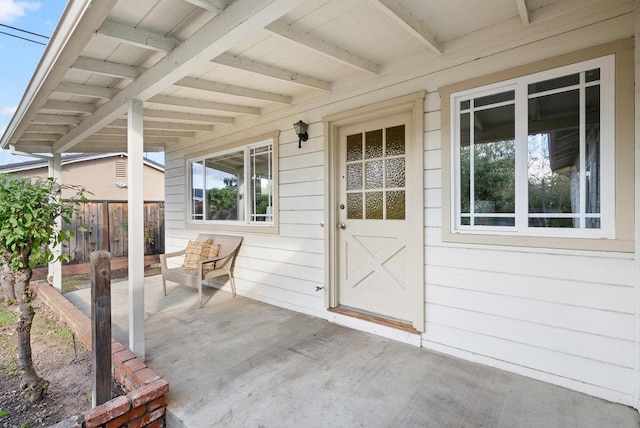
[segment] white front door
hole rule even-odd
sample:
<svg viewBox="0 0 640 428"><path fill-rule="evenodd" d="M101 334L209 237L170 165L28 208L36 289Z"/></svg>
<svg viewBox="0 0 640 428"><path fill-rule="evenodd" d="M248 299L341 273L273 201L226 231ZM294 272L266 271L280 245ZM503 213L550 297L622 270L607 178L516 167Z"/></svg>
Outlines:
<svg viewBox="0 0 640 428"><path fill-rule="evenodd" d="M422 180L421 171L412 171L412 156L423 156L415 147L422 147L412 141L413 129L411 113L407 112L343 126L338 129L339 146L337 156L338 189L337 202L337 226L336 239L338 255L337 302L339 306L414 325L421 318L416 312L422 307L415 299L420 296L422 260L420 242L413 234L423 232L413 226L422 212L413 202L419 198L408 184L408 180Z"/></svg>

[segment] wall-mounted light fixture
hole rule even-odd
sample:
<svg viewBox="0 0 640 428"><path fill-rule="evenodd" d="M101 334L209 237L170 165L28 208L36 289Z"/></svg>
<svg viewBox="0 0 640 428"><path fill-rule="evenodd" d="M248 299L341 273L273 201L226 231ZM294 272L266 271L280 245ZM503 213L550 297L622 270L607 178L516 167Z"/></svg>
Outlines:
<svg viewBox="0 0 640 428"><path fill-rule="evenodd" d="M302 141L307 141L308 139L308 135L307 130L309 125L301 120L299 120L299 121L293 124L294 128L295 131L299 138L299 148L300 150Z"/></svg>

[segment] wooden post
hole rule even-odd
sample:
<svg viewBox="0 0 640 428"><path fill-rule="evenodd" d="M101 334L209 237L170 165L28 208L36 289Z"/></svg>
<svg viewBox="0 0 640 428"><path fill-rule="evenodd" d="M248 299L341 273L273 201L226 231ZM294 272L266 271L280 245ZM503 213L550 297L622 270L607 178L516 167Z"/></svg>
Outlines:
<svg viewBox="0 0 640 428"><path fill-rule="evenodd" d="M102 250L92 252L90 256L91 266L91 315L92 337L92 404L93 408L110 400L112 391L111 330L111 300L110 289L111 283L110 260L110 253Z"/></svg>

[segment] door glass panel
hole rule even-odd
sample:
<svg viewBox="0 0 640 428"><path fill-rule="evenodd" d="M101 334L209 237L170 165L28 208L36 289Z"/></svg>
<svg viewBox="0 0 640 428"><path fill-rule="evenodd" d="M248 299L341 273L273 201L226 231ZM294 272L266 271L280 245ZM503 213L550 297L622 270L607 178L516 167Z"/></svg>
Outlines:
<svg viewBox="0 0 640 428"><path fill-rule="evenodd" d="M348 162L353 161L361 160L363 156L362 153L362 134L355 134L347 136L347 150L346 159Z"/></svg>
<svg viewBox="0 0 640 428"><path fill-rule="evenodd" d="M379 158L383 156L383 146L382 129L366 132L365 137L365 158L368 159L375 158Z"/></svg>
<svg viewBox="0 0 640 428"><path fill-rule="evenodd" d="M362 163L355 163L353 164L347 164L347 181L346 186L347 190L363 190Z"/></svg>
<svg viewBox="0 0 640 428"><path fill-rule="evenodd" d="M396 156L405 154L405 126L403 125L394 127L386 128L386 156Z"/></svg>
<svg viewBox="0 0 640 428"><path fill-rule="evenodd" d="M405 220L405 191L387 191L386 218L390 220Z"/></svg>
<svg viewBox="0 0 640 428"><path fill-rule="evenodd" d="M347 219L362 219L363 215L363 194L359 192L357 193L347 193Z"/></svg>
<svg viewBox="0 0 640 428"><path fill-rule="evenodd" d="M366 195L366 219L383 219L383 192L367 192Z"/></svg>
<svg viewBox="0 0 640 428"><path fill-rule="evenodd" d="M386 160L386 188L392 188L405 187L406 182L405 177L405 158L395 158Z"/></svg>
<svg viewBox="0 0 640 428"><path fill-rule="evenodd" d="M383 186L383 165L382 161L373 161L371 162L366 162L365 165L365 187L368 189L381 189Z"/></svg>

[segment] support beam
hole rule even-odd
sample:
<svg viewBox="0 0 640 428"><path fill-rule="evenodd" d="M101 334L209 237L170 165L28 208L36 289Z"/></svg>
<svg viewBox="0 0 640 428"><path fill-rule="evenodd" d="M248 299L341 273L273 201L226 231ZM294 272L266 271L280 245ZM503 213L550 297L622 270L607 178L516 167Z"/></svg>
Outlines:
<svg viewBox="0 0 640 428"><path fill-rule="evenodd" d="M128 129L127 140L128 174L128 265L129 299L129 349L144 361L145 356L144 327L144 206L143 179L144 156L143 121L143 102L138 100L131 100L128 104Z"/></svg>
<svg viewBox="0 0 640 428"><path fill-rule="evenodd" d="M414 16L403 6L395 0L372 0L375 5L386 15L402 27L406 31L427 47L437 54L442 54L443 52L440 44L433 33L419 20Z"/></svg>
<svg viewBox="0 0 640 428"><path fill-rule="evenodd" d="M48 272L47 279L49 283L61 293L62 293L62 264L60 261L54 261L48 264ZM59 184L63 184L62 179L62 169L61 154L57 153L49 160L48 171L48 176L54 179ZM58 258L61 254L61 244L59 243L52 248L54 260ZM56 232L60 231L62 227L62 220L59 216L55 222L54 228Z"/></svg>
<svg viewBox="0 0 640 428"><path fill-rule="evenodd" d="M379 65L358 56L339 47L312 36L307 33L281 21L275 21L266 27L267 30L279 36L287 39L304 48L310 49L322 54L330 59L338 61L346 65L365 72L375 75L379 75Z"/></svg>
<svg viewBox="0 0 640 428"><path fill-rule="evenodd" d="M261 109L253 107L214 102L204 101L187 98L181 98L162 95L157 95L147 100L150 103L155 103L165 105L193 108L199 109L220 111L246 114L259 115Z"/></svg>
<svg viewBox="0 0 640 428"><path fill-rule="evenodd" d="M142 73L140 68L118 63L108 61L104 61L80 56L72 66L73 69L80 70L103 75L113 77L135 79L139 77Z"/></svg>
<svg viewBox="0 0 640 428"><path fill-rule="evenodd" d="M127 141L127 135L118 136L112 135L95 135L83 141L90 145L101 145L110 143L117 144L121 143L125 144ZM179 141L178 137L162 137L155 136L151 137L144 137L145 144L159 145L163 145L169 143L178 143Z"/></svg>
<svg viewBox="0 0 640 428"><path fill-rule="evenodd" d="M269 24L301 5L306 0L236 0L222 12L204 25L191 36L157 63L133 81L54 145L54 151L58 152L67 151L97 130L107 125L114 120L122 117L126 110L127 102L132 99L146 100L159 93L164 89L193 72L206 63L233 47L240 41L256 33Z"/></svg>
<svg viewBox="0 0 640 428"><path fill-rule="evenodd" d="M209 132L213 130L213 126L211 125L194 124L186 123L181 123L162 121L152 121L145 119L144 124L145 130L153 129L160 130L181 130L199 132ZM127 123L126 119L119 119L112 122L109 127L127 128Z"/></svg>
<svg viewBox="0 0 640 428"><path fill-rule="evenodd" d="M145 122L144 136L146 140L147 137L170 138L183 138L195 137L195 132L176 130L169 130L149 129ZM95 133L94 136L127 136L127 129L116 127L105 127Z"/></svg>
<svg viewBox="0 0 640 428"><path fill-rule="evenodd" d="M49 125L47 124L60 125L77 125L82 121L83 117L68 115L37 114L34 118L31 123L36 124Z"/></svg>
<svg viewBox="0 0 640 428"><path fill-rule="evenodd" d="M516 0L516 2L520 18L523 25L524 26L528 26L530 23L530 18L528 9L526 4L526 0Z"/></svg>
<svg viewBox="0 0 640 428"><path fill-rule="evenodd" d="M218 14L227 7L232 0L222 1L224 0L183 0L198 7Z"/></svg>
<svg viewBox="0 0 640 428"><path fill-rule="evenodd" d="M96 98L104 98L108 99L114 96L118 92L116 89L72 83L60 83L55 90L55 92L89 97Z"/></svg>
<svg viewBox="0 0 640 428"><path fill-rule="evenodd" d="M135 46L156 51L164 52L168 52L174 49L180 44L179 40L167 37L147 31L135 28L110 20L105 20L97 31L97 34L118 40L124 43Z"/></svg>
<svg viewBox="0 0 640 428"><path fill-rule="evenodd" d="M92 105L87 103L49 100L43 105L42 110L49 110L71 112L86 113L90 113L94 112L96 108Z"/></svg>
<svg viewBox="0 0 640 428"><path fill-rule="evenodd" d="M633 27L635 43L634 44L634 117L634 144L635 150L634 193L635 206L634 213L635 232L634 237L635 244L634 265L635 311L634 322L635 326L634 351L636 356L640 355L640 226L640 184L640 125L640 83L640 34L640 0L634 0L633 5ZM634 407L640 408L640 359L634 358L634 388L633 397Z"/></svg>
<svg viewBox="0 0 640 428"><path fill-rule="evenodd" d="M161 118L178 121L188 122L207 123L211 124L224 123L233 124L235 121L233 117L207 115L203 114L183 113L161 110L156 110L149 109L145 110L145 117Z"/></svg>
<svg viewBox="0 0 640 428"><path fill-rule="evenodd" d="M212 60L211 62L222 65L269 77L304 86L325 91L330 91L330 83L325 81L291 71L278 68L250 60L241 58L227 54L222 54Z"/></svg>
<svg viewBox="0 0 640 428"><path fill-rule="evenodd" d="M283 95L259 90L241 87L208 81L206 80L186 77L173 84L176 86L206 91L226 94L248 98L287 104L291 104L292 101L290 96Z"/></svg>

